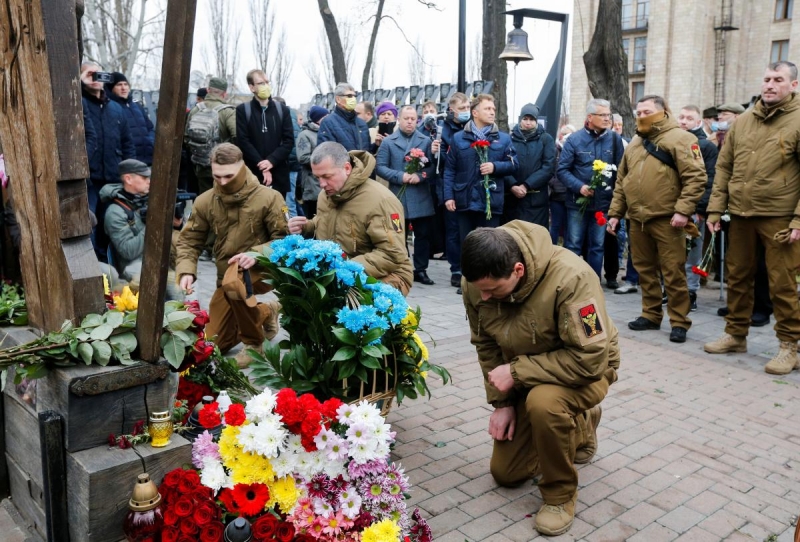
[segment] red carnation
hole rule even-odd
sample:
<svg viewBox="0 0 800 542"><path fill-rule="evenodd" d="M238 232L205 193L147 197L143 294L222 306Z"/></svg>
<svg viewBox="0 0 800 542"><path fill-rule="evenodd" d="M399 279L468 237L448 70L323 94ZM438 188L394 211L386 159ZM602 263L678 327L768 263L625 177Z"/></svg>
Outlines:
<svg viewBox="0 0 800 542"><path fill-rule="evenodd" d="M692 266L692 272L702 277L708 277L709 273L701 268L696 266Z"/></svg>
<svg viewBox="0 0 800 542"><path fill-rule="evenodd" d="M223 538L224 527L220 522L216 521L204 527L200 535L200 542L221 542Z"/></svg>
<svg viewBox="0 0 800 542"><path fill-rule="evenodd" d="M277 518L271 514L267 513L256 520L252 526L254 538L260 542L269 540L273 538L278 527L279 522Z"/></svg>
<svg viewBox="0 0 800 542"><path fill-rule="evenodd" d="M293 540L295 532L294 526L290 523L286 522L280 522L277 528L275 536L276 539L281 542L290 542Z"/></svg>
<svg viewBox="0 0 800 542"><path fill-rule="evenodd" d="M337 411L339 407L343 404L342 401L336 398L331 398L322 403L321 408L321 412L324 417L330 420L336 420L337 416Z"/></svg>
<svg viewBox="0 0 800 542"><path fill-rule="evenodd" d="M180 533L177 528L171 527L165 527L162 531L161 536L162 542L177 542Z"/></svg>
<svg viewBox="0 0 800 542"><path fill-rule="evenodd" d="M605 214L601 211L597 211L595 214L595 219L598 226L603 226L607 224L607 220L604 215Z"/></svg>
<svg viewBox="0 0 800 542"><path fill-rule="evenodd" d="M174 507L175 513L181 518L186 518L190 516L193 512L194 506L193 502L187 497L181 497L175 502Z"/></svg>
<svg viewBox="0 0 800 542"><path fill-rule="evenodd" d="M207 429L215 428L221 424L221 417L219 413L219 406L216 401L209 404L204 405L198 416L198 420L203 427Z"/></svg>
<svg viewBox="0 0 800 542"><path fill-rule="evenodd" d="M225 414L225 423L230 426L239 426L243 424L246 418L244 407L242 404L231 404Z"/></svg>
<svg viewBox="0 0 800 542"><path fill-rule="evenodd" d="M320 410L321 405L318 399L311 394L307 393L302 395L297 399L302 409L309 410Z"/></svg>

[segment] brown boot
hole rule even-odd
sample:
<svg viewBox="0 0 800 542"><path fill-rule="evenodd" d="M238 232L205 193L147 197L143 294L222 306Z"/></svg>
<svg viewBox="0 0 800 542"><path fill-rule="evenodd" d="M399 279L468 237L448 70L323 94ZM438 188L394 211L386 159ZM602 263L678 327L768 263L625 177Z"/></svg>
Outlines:
<svg viewBox="0 0 800 542"><path fill-rule="evenodd" d="M584 464L589 462L594 456L597 450L598 441L596 432L602 415L602 410L599 404L585 412L586 420L586 429L587 433L585 442L576 450L574 464Z"/></svg>
<svg viewBox="0 0 800 542"><path fill-rule="evenodd" d="M715 341L704 344L704 348L705 352L714 354L727 353L742 353L747 352L747 341L745 336L735 336L724 333L720 338Z"/></svg>
<svg viewBox="0 0 800 542"><path fill-rule="evenodd" d="M280 328L279 324L279 320L281 305L278 301L271 300L264 302L270 307L271 314L263 324L263 328L265 332L266 339L271 341L277 334Z"/></svg>
<svg viewBox="0 0 800 542"><path fill-rule="evenodd" d="M785 375L790 373L795 369L800 368L800 362L797 355L797 342L780 341L780 348L778 353L770 360L765 367L765 372L774 375Z"/></svg>
<svg viewBox="0 0 800 542"><path fill-rule="evenodd" d="M254 360L249 354L249 350L253 350L260 354L263 354L263 349L261 345L249 345L245 344L242 349L235 357L237 364L240 369L244 369L248 367Z"/></svg>
<svg viewBox="0 0 800 542"><path fill-rule="evenodd" d="M536 515L535 523L535 527L538 532L547 536L558 536L568 531L571 527L573 523L577 498L577 490L569 501L557 505L553 505L545 503Z"/></svg>

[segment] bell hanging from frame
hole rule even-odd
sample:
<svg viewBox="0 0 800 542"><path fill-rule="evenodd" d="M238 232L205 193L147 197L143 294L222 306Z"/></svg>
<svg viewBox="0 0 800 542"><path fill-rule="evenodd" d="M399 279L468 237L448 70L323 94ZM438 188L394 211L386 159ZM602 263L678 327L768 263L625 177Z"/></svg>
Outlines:
<svg viewBox="0 0 800 542"><path fill-rule="evenodd" d="M507 43L503 52L499 55L499 59L509 61L519 62L533 60L533 57L529 51L528 46L528 34L520 28L516 27L508 33L507 39Z"/></svg>

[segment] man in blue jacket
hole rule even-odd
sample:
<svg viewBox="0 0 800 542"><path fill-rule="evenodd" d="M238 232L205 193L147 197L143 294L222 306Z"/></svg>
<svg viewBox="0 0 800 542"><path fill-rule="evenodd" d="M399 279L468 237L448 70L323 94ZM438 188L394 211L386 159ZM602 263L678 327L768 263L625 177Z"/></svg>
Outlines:
<svg viewBox="0 0 800 542"><path fill-rule="evenodd" d="M605 220L613 195L616 178L616 172L606 181L607 186L592 190L590 186L593 175L593 162L597 160L618 166L622 159L624 147L621 137L612 130L612 117L609 101L600 99L591 99L587 105L587 115L584 127L571 135L563 146L557 168L557 176L567 187L568 227L564 247L581 256L585 238L588 246L587 261L600 278L602 271L606 233ZM607 270L606 279L608 286L615 289L619 286L616 282L616 275L619 269L617 260L617 266L612 266ZM581 197L591 198L588 204L582 212L582 205L578 202ZM596 212L603 212L603 221L596 218Z"/></svg>
<svg viewBox="0 0 800 542"><path fill-rule="evenodd" d="M503 212L505 184L511 183L518 166L516 154L509 135L500 131L495 123L495 107L493 95L479 94L471 104L472 120L467 122L463 130L455 135L448 153L444 175L444 189L445 205L448 210L457 212L460 239L462 243L467 234L479 227L495 227L500 225L500 218ZM478 149L482 144L486 145L487 160L483 164L479 157Z"/></svg>
<svg viewBox="0 0 800 542"><path fill-rule="evenodd" d="M118 72L111 72L113 82L105 85L106 95L112 100L120 105L125 113L129 128L136 150L136 159L150 166L152 165L155 135L154 126L144 109L141 105L133 101L130 91L130 85L125 75Z"/></svg>
<svg viewBox="0 0 800 542"><path fill-rule="evenodd" d="M324 118L319 128L318 135L318 144L329 141L337 142L344 146L347 151L363 150L369 152L371 145L369 129L365 121L358 117L355 110L357 103L355 88L348 83L339 83L334 90L336 106L333 112Z"/></svg>
<svg viewBox="0 0 800 542"><path fill-rule="evenodd" d="M548 228L549 218L548 184L554 172L555 166L555 141L537 122L539 106L528 103L521 109L518 125L511 131L511 137L517 156L519 166L514 175L513 184L506 187L505 211L503 215L503 223L519 219Z"/></svg>

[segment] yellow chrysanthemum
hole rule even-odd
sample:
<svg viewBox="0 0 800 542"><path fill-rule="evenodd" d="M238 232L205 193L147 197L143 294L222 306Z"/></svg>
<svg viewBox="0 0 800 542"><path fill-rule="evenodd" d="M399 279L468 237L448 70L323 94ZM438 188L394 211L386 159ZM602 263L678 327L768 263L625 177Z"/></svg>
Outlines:
<svg viewBox="0 0 800 542"><path fill-rule="evenodd" d="M122 294L118 296L113 296L114 305L116 310L121 311L133 311L138 309L138 293L134 294L128 285L123 288Z"/></svg>
<svg viewBox="0 0 800 542"><path fill-rule="evenodd" d="M104 295L108 296L109 294L110 296L110 288L109 284L108 277L105 273L101 276L103 277L103 281Z"/></svg>
<svg viewBox="0 0 800 542"><path fill-rule="evenodd" d="M229 468L232 468L234 464L238 463L238 456L243 453L238 444L238 438L240 430L240 426L232 426L228 425L223 429L219 441L219 452L225 466Z"/></svg>
<svg viewBox="0 0 800 542"><path fill-rule="evenodd" d="M405 318L401 322L404 327L409 327L415 329L418 325L418 320L415 312L409 309Z"/></svg>
<svg viewBox="0 0 800 542"><path fill-rule="evenodd" d="M412 337L414 341L420 349L422 356L422 360L429 360L429 352L426 346L418 334L414 333Z"/></svg>
<svg viewBox="0 0 800 542"><path fill-rule="evenodd" d="M236 484L253 484L255 483L268 484L273 481L275 474L271 463L268 458L258 454L240 451L235 463L231 468L231 475L232 481Z"/></svg>
<svg viewBox="0 0 800 542"><path fill-rule="evenodd" d="M400 534L400 529L396 522L388 519L385 519L368 527L363 531L361 539L362 542L396 542Z"/></svg>
<svg viewBox="0 0 800 542"><path fill-rule="evenodd" d="M606 168L607 164L604 162L600 160L594 160L593 165L593 171L602 171Z"/></svg>
<svg viewBox="0 0 800 542"><path fill-rule="evenodd" d="M289 476L277 479L268 485L270 490L270 500L279 506L282 512L288 514L292 512L300 496L300 492L297 487L293 477Z"/></svg>

